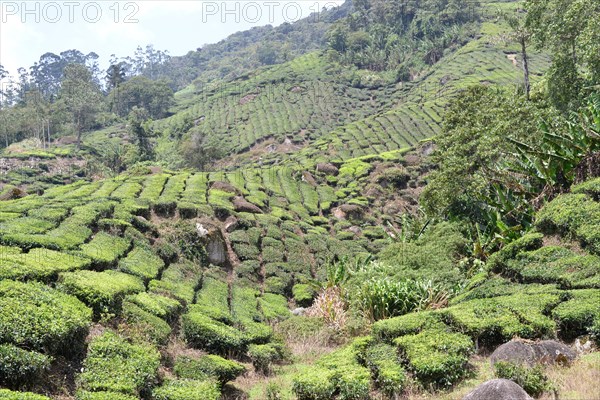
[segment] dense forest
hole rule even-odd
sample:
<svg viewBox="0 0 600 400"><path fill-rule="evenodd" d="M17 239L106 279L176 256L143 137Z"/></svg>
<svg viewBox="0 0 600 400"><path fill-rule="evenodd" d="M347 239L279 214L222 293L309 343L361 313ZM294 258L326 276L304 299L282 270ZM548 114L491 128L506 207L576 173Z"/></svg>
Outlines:
<svg viewBox="0 0 600 400"><path fill-rule="evenodd" d="M150 44L125 57L112 56L107 70L101 70L99 55L75 50L43 54L35 64L11 76L1 66L0 143L0 400L211 400L522 399L594 399L600 392L600 2L595 0L351 0L293 23L254 28L176 57Z"/></svg>

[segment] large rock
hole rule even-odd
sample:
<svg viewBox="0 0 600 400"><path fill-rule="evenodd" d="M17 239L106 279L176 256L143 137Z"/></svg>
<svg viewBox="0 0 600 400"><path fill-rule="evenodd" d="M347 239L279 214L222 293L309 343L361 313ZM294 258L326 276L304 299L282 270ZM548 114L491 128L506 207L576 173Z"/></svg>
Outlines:
<svg viewBox="0 0 600 400"><path fill-rule="evenodd" d="M257 206L249 202L243 198L241 197L236 197L233 201L234 209L239 212L247 212L249 213L260 214L264 212Z"/></svg>
<svg viewBox="0 0 600 400"><path fill-rule="evenodd" d="M501 345L494 351L490 357L490 359L492 366L501 361L527 365L530 366L534 366L537 360L537 356L533 346L529 343L517 340L514 340Z"/></svg>
<svg viewBox="0 0 600 400"><path fill-rule="evenodd" d="M493 365L500 361L510 362L512 363L526 365L531 367L537 364L562 364L560 365L570 364L576 357L576 353L569 347L563 343L553 340L546 340L538 342L533 342L518 340L514 340L498 347L491 355L490 360Z"/></svg>
<svg viewBox="0 0 600 400"><path fill-rule="evenodd" d="M511 380L503 379L493 379L480 385L464 397L463 400L533 400L520 386Z"/></svg>
<svg viewBox="0 0 600 400"><path fill-rule="evenodd" d="M338 175L339 171L337 167L330 163L320 163L318 164L317 165L317 171L323 173L327 175Z"/></svg>
<svg viewBox="0 0 600 400"><path fill-rule="evenodd" d="M575 351L565 344L554 340L545 340L534 344L534 349L540 363L554 365L552 364L569 365L574 361L578 354Z"/></svg>
<svg viewBox="0 0 600 400"><path fill-rule="evenodd" d="M238 189L229 183L221 181L217 181L212 184L211 189L221 190L222 191L235 194L239 194L239 193Z"/></svg>

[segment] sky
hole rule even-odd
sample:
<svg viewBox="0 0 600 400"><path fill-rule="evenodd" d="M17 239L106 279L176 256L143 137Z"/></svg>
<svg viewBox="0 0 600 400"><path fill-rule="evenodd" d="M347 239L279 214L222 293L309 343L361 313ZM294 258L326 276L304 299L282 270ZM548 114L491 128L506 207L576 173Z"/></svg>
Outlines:
<svg viewBox="0 0 600 400"><path fill-rule="evenodd" d="M95 52L100 56L101 67L106 68L111 54L121 57L132 55L138 45L153 44L156 50L168 50L171 56L181 55L207 44L217 42L235 32L269 24L276 26L284 22L293 22L325 7L340 5L343 1L302 0L290 1L263 1L241 0L217 1L189 0L148 0L126 1L111 0L83 1L68 0L64 1L12 1L0 0L0 62L11 75L16 76L17 67L29 68L45 52L59 53L66 50L77 49L84 53Z"/></svg>

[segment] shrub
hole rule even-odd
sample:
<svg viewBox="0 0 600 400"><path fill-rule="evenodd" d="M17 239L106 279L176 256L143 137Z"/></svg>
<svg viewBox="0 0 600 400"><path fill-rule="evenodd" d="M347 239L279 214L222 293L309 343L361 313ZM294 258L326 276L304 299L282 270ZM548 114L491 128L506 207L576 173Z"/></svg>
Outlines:
<svg viewBox="0 0 600 400"><path fill-rule="evenodd" d="M204 380L208 377L212 377L221 385L233 380L247 371L245 367L237 362L228 360L216 355L205 355L196 359L185 356L178 357L175 363L174 371L178 378L198 380Z"/></svg>
<svg viewBox="0 0 600 400"><path fill-rule="evenodd" d="M536 398L540 396L542 393L551 389L551 385L545 375L542 366L529 367L508 362L502 361L494 364L495 373L498 378L508 379L513 381L523 388L528 394Z"/></svg>
<svg viewBox="0 0 600 400"><path fill-rule="evenodd" d="M293 286L292 291L293 297L297 304L301 307L309 307L312 303L313 300L316 295L316 293L312 286L308 284L297 284Z"/></svg>
<svg viewBox="0 0 600 400"><path fill-rule="evenodd" d="M411 280L392 281L388 278L382 278L374 277L368 280L364 280L353 287L350 296L352 300L352 304L364 317L371 321L375 321L405 314L412 311L420 309L427 305L427 302L430 297L430 293L440 291L430 282L423 282Z"/></svg>
<svg viewBox="0 0 600 400"><path fill-rule="evenodd" d="M158 400L216 400L220 399L221 395L220 391L216 383L211 381L179 380L169 380L160 387L153 390L153 399Z"/></svg>
<svg viewBox="0 0 600 400"><path fill-rule="evenodd" d="M386 344L375 344L366 350L365 358L366 364L372 371L376 385L382 393L390 398L401 395L406 384L407 378L405 370L399 363L395 348Z"/></svg>
<svg viewBox="0 0 600 400"><path fill-rule="evenodd" d="M119 313L122 301L126 295L141 292L145 290L143 283L139 278L120 272L110 270L102 272L85 271L62 273L59 280L60 286L66 292L74 295L94 309L95 314L98 318L102 313Z"/></svg>
<svg viewBox="0 0 600 400"><path fill-rule="evenodd" d="M492 345L509 340L515 336L526 338L535 338L553 336L557 325L544 314L560 302L560 296L557 292L528 294L518 294L466 301L442 310L442 315L449 320L451 324L470 336L481 344Z"/></svg>
<svg viewBox="0 0 600 400"><path fill-rule="evenodd" d="M407 359L410 368L415 375L422 383L440 387L451 386L463 377L467 371L466 366L469 356L473 349L473 343L469 337L458 333L452 333L439 329L428 329L414 335L408 335L398 338L394 342L400 350L402 355Z"/></svg>
<svg viewBox="0 0 600 400"><path fill-rule="evenodd" d="M191 304L194 300L195 292L199 285L202 278L202 269L200 265L189 262L173 263L166 269L163 272L160 280L152 280L149 284L149 289L153 292L167 294L187 304Z"/></svg>
<svg viewBox="0 0 600 400"><path fill-rule="evenodd" d="M0 399L3 400L51 400L48 397L32 393L26 392L15 392L5 389L0 389Z"/></svg>
<svg viewBox="0 0 600 400"><path fill-rule="evenodd" d="M543 234L534 232L535 233L529 233L507 245L499 251L490 256L487 262L487 266L492 270L499 272L503 271L507 261L515 258L519 253L538 249L543 246Z"/></svg>
<svg viewBox="0 0 600 400"><path fill-rule="evenodd" d="M100 392L78 391L76 394L76 400L137 400L138 398L134 396L127 395L113 392L108 392L104 391Z"/></svg>
<svg viewBox="0 0 600 400"><path fill-rule="evenodd" d="M443 326L439 318L439 314L433 311L424 311L422 312L416 312L397 317L376 322L373 326L373 335L381 340L390 342L395 338L409 334L415 334L421 332L423 329Z"/></svg>
<svg viewBox="0 0 600 400"><path fill-rule="evenodd" d="M181 304L178 300L168 297L153 293L142 292L137 294L128 296L126 299L140 307L142 309L159 317L168 321L173 320L181 308Z"/></svg>
<svg viewBox="0 0 600 400"><path fill-rule="evenodd" d="M145 246L135 246L131 252L123 259L120 260L119 265L119 269L124 272L137 276L147 281L156 278L160 272L164 267L164 263L162 259L153 253L151 249Z"/></svg>
<svg viewBox="0 0 600 400"><path fill-rule="evenodd" d="M26 253L21 253L19 248L14 248L18 251L1 251L0 256L2 260L0 263L0 279L16 279L23 280L30 279L48 281L56 278L60 272L72 271L86 267L90 264L90 260L71 254L61 253L53 250L38 248L33 249Z"/></svg>
<svg viewBox="0 0 600 400"><path fill-rule="evenodd" d="M264 293L261 297L258 298L258 303L263 319L267 321L274 321L283 320L290 317L291 313L288 307L288 303L286 298L279 294L268 293Z"/></svg>
<svg viewBox="0 0 600 400"><path fill-rule="evenodd" d="M122 307L122 312L124 320L129 324L127 330L130 334L141 337L150 342L158 344L165 344L167 341L171 333L171 328L167 322L160 318L142 309L135 304L125 301Z"/></svg>
<svg viewBox="0 0 600 400"><path fill-rule="evenodd" d="M5 280L0 282L0 343L12 343L18 346L53 354L65 354L69 355L80 350L91 322L91 310L78 300L73 297L38 283L22 283Z"/></svg>
<svg viewBox="0 0 600 400"><path fill-rule="evenodd" d="M391 244L379 254L379 259L383 264L393 266L392 277L400 279L431 280L435 283L439 283L446 286L451 286L461 282L463 275L457 267L456 256L464 252L466 241L460 232L457 226L447 223L442 223L429 229L421 238L414 242Z"/></svg>
<svg viewBox="0 0 600 400"><path fill-rule="evenodd" d="M354 343L342 349L321 358L317 364L322 367L335 371L334 380L336 388L339 393L338 398L347 400L354 399L356 400L368 398L370 389L370 371L358 363L359 353L360 347L356 345L361 343L361 339L357 339Z"/></svg>
<svg viewBox="0 0 600 400"><path fill-rule="evenodd" d="M200 312L195 312L191 311L184 315L182 319L182 324L183 334L187 342L194 347L221 354L226 354L233 351L234 352L241 350L244 342L244 338L241 332L237 329L219 321L213 319Z"/></svg>
<svg viewBox="0 0 600 400"><path fill-rule="evenodd" d="M597 201L600 201L600 178L595 178L572 187L571 192L577 194L584 193L592 197Z"/></svg>
<svg viewBox="0 0 600 400"><path fill-rule="evenodd" d="M121 337L112 332L107 332L93 339L88 348L88 353L83 365L83 371L78 378L78 385L82 390L116 392L133 395L138 395L143 391L149 389L156 381L158 369L160 362L160 355L157 350L148 345L136 345L130 344Z"/></svg>
<svg viewBox="0 0 600 400"><path fill-rule="evenodd" d="M0 384L12 387L17 387L29 383L38 381L41 377L49 368L52 361L51 357L32 351L24 350L10 344L0 344Z"/></svg>
<svg viewBox="0 0 600 400"><path fill-rule="evenodd" d="M81 246L81 253L103 266L112 264L129 249L131 242L127 239L111 235L104 232L98 232L90 242Z"/></svg>
<svg viewBox="0 0 600 400"><path fill-rule="evenodd" d="M270 374L271 368L273 363L281 360L281 355L277 348L271 344L266 344L258 345L254 344L249 346L248 350L248 354L256 371L266 375Z"/></svg>
<svg viewBox="0 0 600 400"><path fill-rule="evenodd" d="M573 339L578 336L586 334L596 321L600 321L600 290L594 289L588 289L584 290L578 290L570 292L572 297L571 299L558 305L551 313L559 325L561 334L568 339Z"/></svg>
<svg viewBox="0 0 600 400"><path fill-rule="evenodd" d="M293 379L293 391L298 400L331 400L336 390L335 380L336 372L332 370L320 367L315 367L313 366L296 375Z"/></svg>

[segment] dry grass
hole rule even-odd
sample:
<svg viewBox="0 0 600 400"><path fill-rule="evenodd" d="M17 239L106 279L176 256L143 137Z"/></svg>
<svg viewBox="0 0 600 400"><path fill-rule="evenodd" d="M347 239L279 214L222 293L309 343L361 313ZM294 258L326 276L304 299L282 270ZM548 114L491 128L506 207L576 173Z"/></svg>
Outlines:
<svg viewBox="0 0 600 400"><path fill-rule="evenodd" d="M546 373L550 381L555 384L559 400L600 400L600 351L582 356L579 360L575 361L570 368L565 368L557 366L548 368ZM539 400L556 400L555 394L550 393L545 393Z"/></svg>
<svg viewBox="0 0 600 400"><path fill-rule="evenodd" d="M583 356L567 368L559 366L554 366L546 368L546 374L556 389L556 395L552 392L543 394L538 400L600 400L600 352L595 352ZM495 378L493 369L490 364L489 359L481 356L475 356L470 360L475 372L473 376L460 383L449 392L430 393L416 386L407 388L406 398L410 400L460 400L477 386L486 381Z"/></svg>

